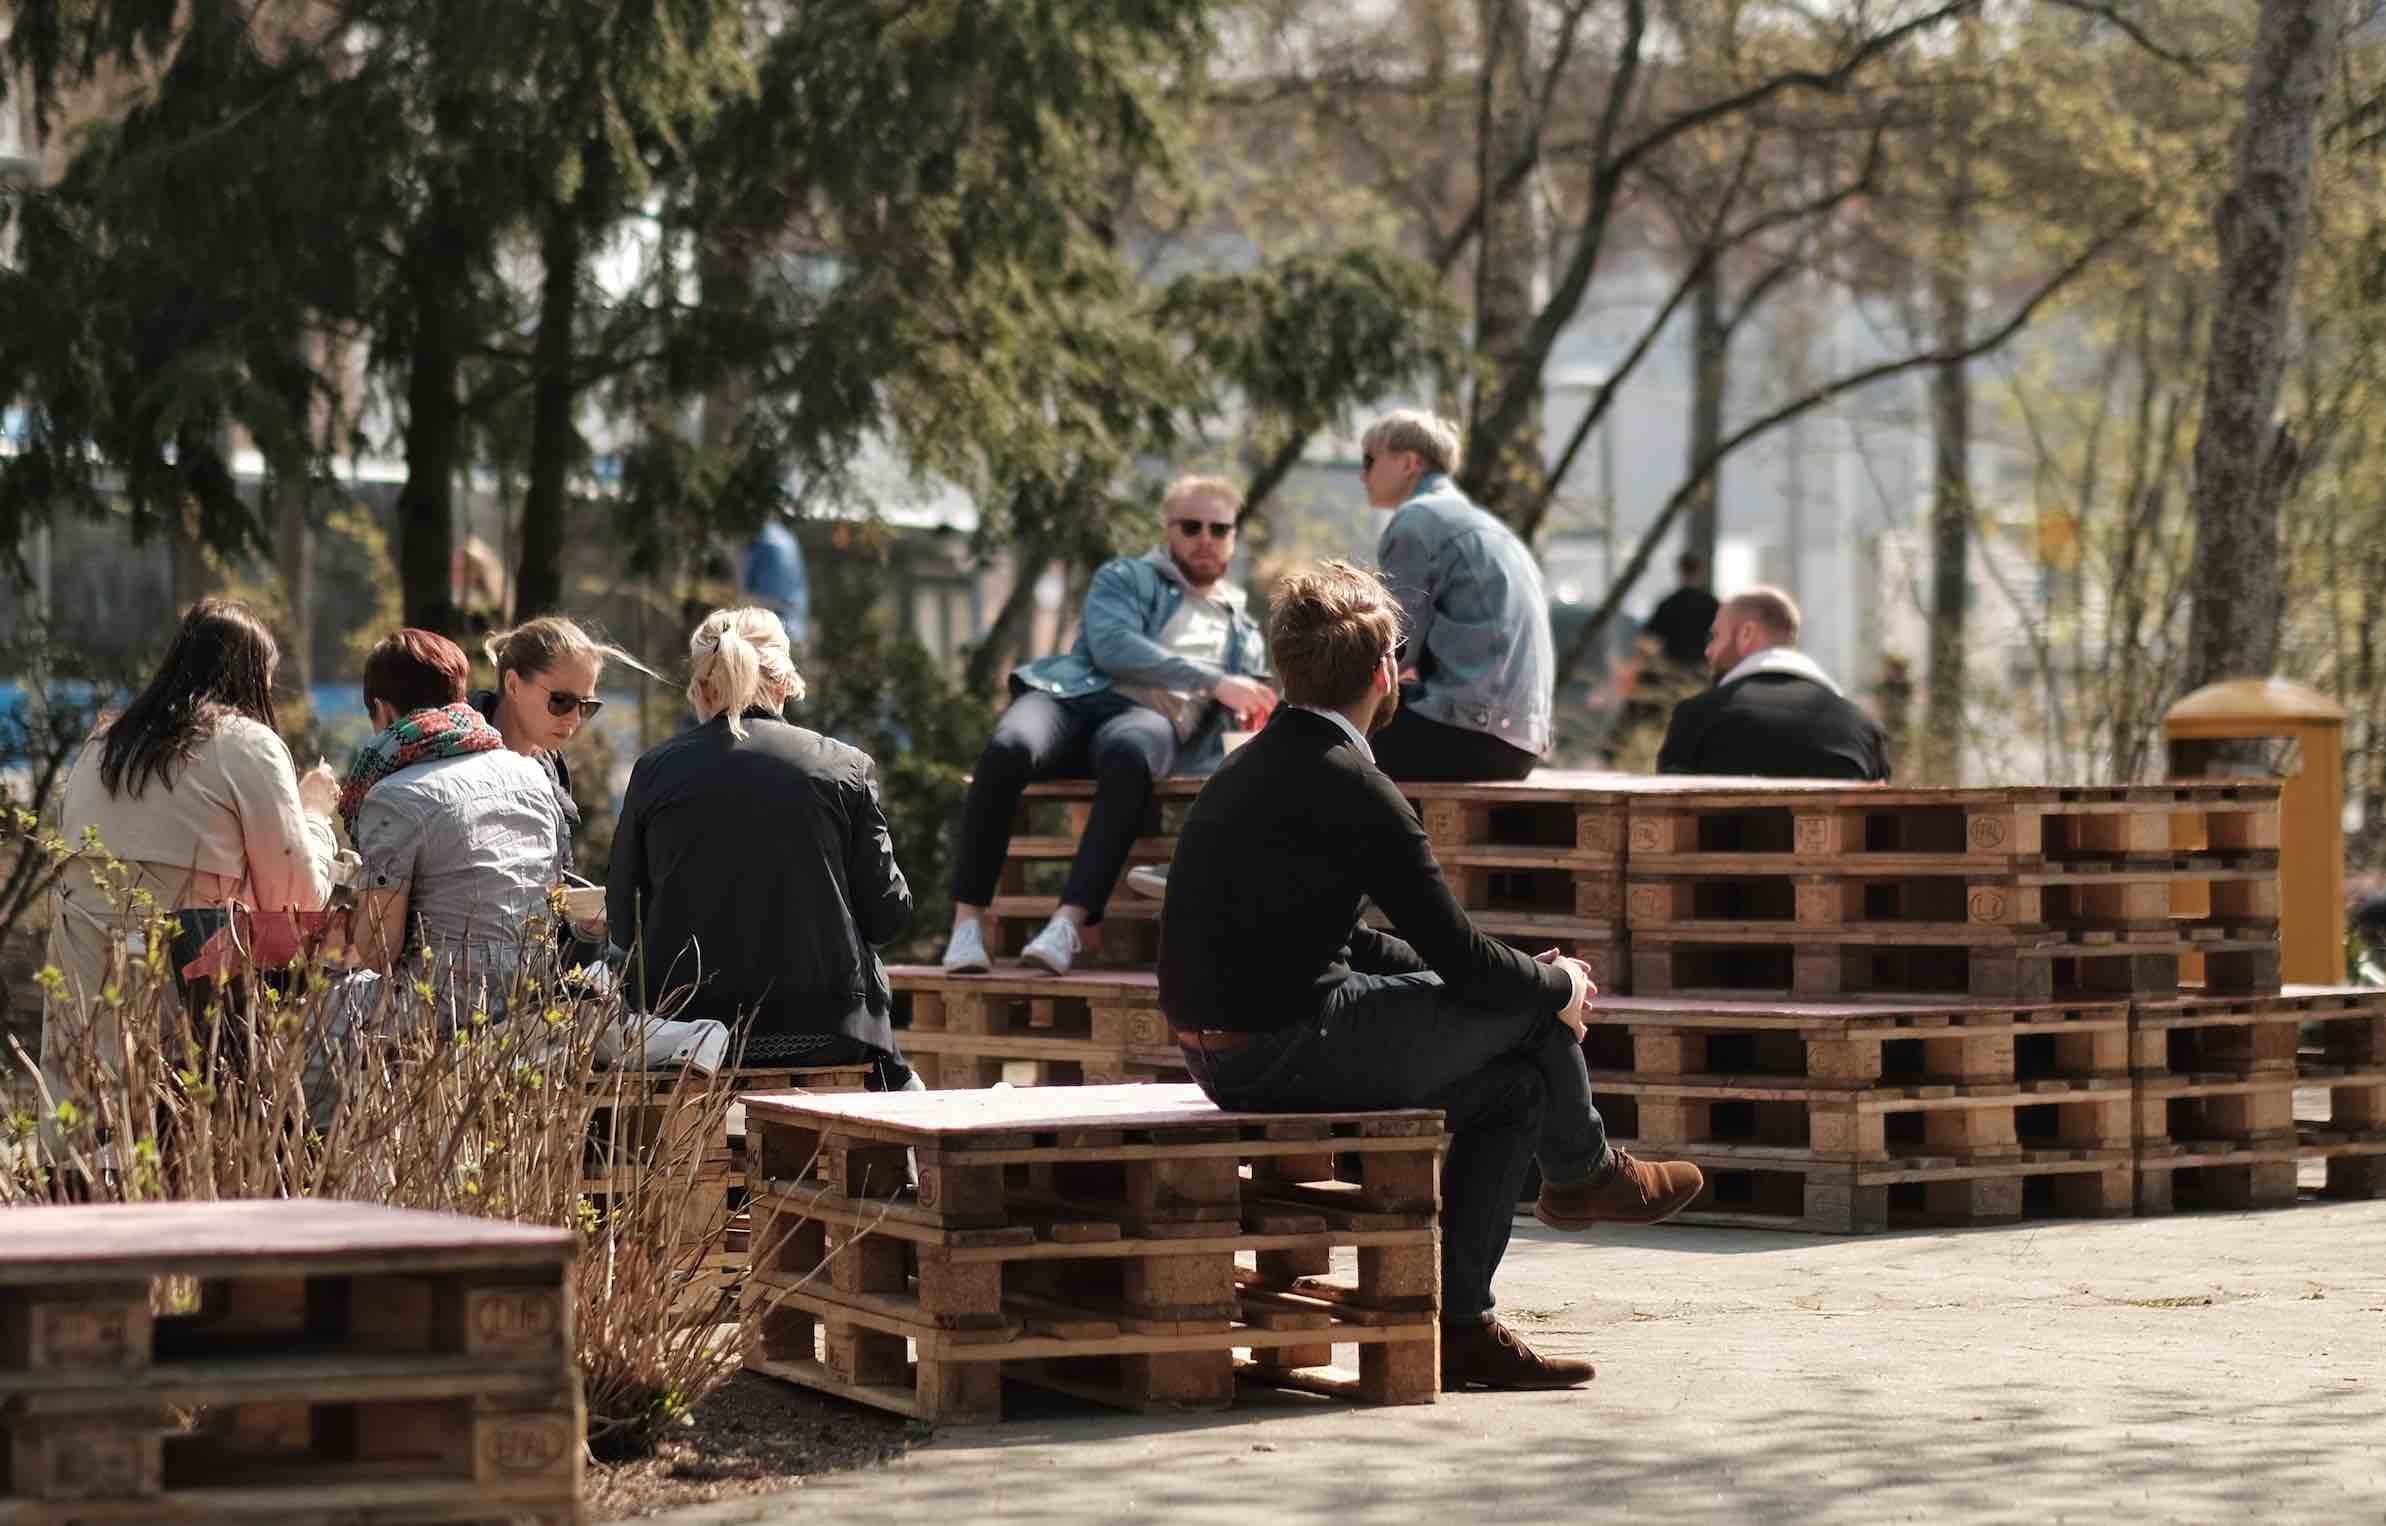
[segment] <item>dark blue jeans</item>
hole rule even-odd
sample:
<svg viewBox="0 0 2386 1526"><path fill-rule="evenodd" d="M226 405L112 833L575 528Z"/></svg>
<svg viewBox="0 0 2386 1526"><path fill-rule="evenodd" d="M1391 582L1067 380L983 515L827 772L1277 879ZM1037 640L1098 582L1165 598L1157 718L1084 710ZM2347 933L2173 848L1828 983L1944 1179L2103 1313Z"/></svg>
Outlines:
<svg viewBox="0 0 2386 1526"><path fill-rule="evenodd" d="M980 756L964 803L953 887L956 902L981 907L991 900L1005 859L1018 802L1028 783L1053 778L1093 778L1097 785L1094 802L1062 895L1063 903L1086 908L1089 923L1099 922L1135 842L1155 781L1173 771L1179 746L1174 727L1161 713L1110 690L1063 700L1032 689L1016 696Z"/></svg>
<svg viewBox="0 0 2386 1526"><path fill-rule="evenodd" d="M1579 1042L1555 1017L1537 1013L1503 1013L1465 1006L1450 998L1438 975L1354 975L1327 998L1319 1014L1230 1049L1185 1053L1194 1078L1222 1108L1265 1112L1427 1107L1442 1109L1451 1139L1442 1177L1443 1321L1452 1324L1480 1323L1494 1307L1491 1281L1506 1248L1528 1164L1538 1157L1545 1180L1558 1185L1581 1181L1608 1163L1609 1149Z"/></svg>

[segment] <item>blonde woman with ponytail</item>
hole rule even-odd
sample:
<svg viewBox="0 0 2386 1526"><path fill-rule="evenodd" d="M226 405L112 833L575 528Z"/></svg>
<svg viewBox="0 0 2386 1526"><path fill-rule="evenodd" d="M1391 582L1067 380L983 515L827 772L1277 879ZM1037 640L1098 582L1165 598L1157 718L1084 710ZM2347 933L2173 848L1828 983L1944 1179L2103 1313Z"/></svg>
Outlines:
<svg viewBox="0 0 2386 1526"><path fill-rule="evenodd" d="M902 935L913 908L880 801L875 764L868 754L788 721L781 711L806 692L778 615L750 607L715 611L691 635L688 698L700 723L643 755L633 769L613 845L607 899L609 937L632 952L627 983L632 1001L651 1012L669 998L676 1017L727 1022L740 1037L745 1065L876 1064L883 1089L918 1087L895 1047L889 989L877 949Z"/></svg>

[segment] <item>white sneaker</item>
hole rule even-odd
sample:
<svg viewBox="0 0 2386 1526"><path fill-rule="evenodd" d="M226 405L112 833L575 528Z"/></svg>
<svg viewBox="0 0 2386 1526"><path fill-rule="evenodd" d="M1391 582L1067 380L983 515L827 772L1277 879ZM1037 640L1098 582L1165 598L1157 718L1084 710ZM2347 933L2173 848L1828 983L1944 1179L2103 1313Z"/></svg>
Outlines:
<svg viewBox="0 0 2386 1526"><path fill-rule="evenodd" d="M1156 900L1165 898L1167 886L1168 865L1140 865L1129 869L1125 877L1129 887L1140 895Z"/></svg>
<svg viewBox="0 0 2386 1526"><path fill-rule="evenodd" d="M985 974L991 972L991 962L986 948L982 926L977 920L957 923L953 930L942 958L942 968L946 974Z"/></svg>
<svg viewBox="0 0 2386 1526"><path fill-rule="evenodd" d="M1056 916L1023 949L1020 956L1022 962L1035 965L1054 975L1066 975L1082 947L1076 925L1068 919Z"/></svg>

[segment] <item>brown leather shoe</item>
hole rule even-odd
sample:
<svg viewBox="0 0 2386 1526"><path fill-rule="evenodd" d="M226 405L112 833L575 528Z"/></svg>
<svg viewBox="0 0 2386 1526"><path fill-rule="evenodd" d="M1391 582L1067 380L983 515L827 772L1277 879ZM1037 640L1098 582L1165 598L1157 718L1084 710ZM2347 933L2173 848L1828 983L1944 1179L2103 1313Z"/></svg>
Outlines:
<svg viewBox="0 0 2386 1526"><path fill-rule="evenodd" d="M1441 1375L1443 1392L1456 1392L1471 1385L1494 1390L1542 1390L1572 1388L1593 1380L1596 1369L1589 1362L1545 1358L1536 1353L1495 1317L1479 1325L1444 1325L1441 1334Z"/></svg>
<svg viewBox="0 0 2386 1526"><path fill-rule="evenodd" d="M1643 1161L1620 1149L1613 1149L1613 1169L1603 1177L1564 1186L1543 1185L1535 1206L1535 1218L1551 1228L1576 1231L1600 1223L1655 1224L1685 1209L1703 1191L1704 1175L1693 1163L1674 1161Z"/></svg>

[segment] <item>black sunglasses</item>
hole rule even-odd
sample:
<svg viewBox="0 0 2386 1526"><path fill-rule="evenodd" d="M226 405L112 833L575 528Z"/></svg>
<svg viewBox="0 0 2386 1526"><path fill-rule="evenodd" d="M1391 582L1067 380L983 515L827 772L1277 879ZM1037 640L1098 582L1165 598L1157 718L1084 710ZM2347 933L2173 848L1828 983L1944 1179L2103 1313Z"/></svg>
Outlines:
<svg viewBox="0 0 2386 1526"><path fill-rule="evenodd" d="M1362 473L1371 472L1377 458L1371 453L1362 453Z"/></svg>
<svg viewBox="0 0 2386 1526"><path fill-rule="evenodd" d="M605 701L592 697L584 697L565 691L548 689L543 685L535 685L545 690L547 714L559 719L571 714L576 708L583 721L593 718L604 706Z"/></svg>
<svg viewBox="0 0 2386 1526"><path fill-rule="evenodd" d="M1232 522L1212 522L1189 518L1174 520L1175 529L1187 538L1198 539L1205 531L1211 538L1221 540L1227 539L1235 533L1236 525Z"/></svg>

